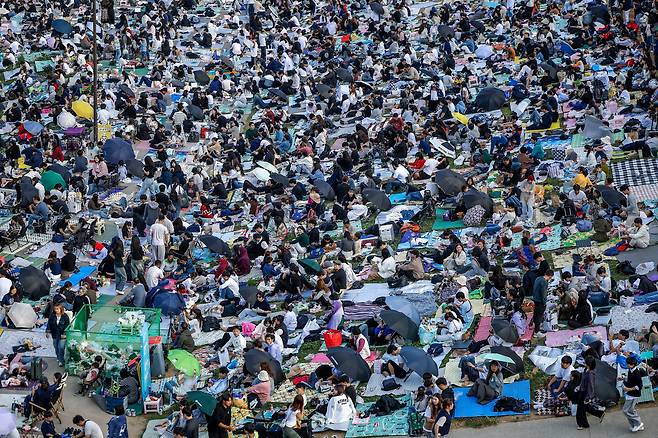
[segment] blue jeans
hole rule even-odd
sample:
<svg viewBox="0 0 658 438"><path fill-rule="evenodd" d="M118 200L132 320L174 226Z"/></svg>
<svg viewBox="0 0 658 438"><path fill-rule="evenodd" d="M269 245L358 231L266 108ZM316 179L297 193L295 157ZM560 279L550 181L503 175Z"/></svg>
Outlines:
<svg viewBox="0 0 658 438"><path fill-rule="evenodd" d="M225 288L220 288L218 292L220 298L225 299L231 299L235 298L235 296L231 290L231 289L227 287Z"/></svg>
<svg viewBox="0 0 658 438"><path fill-rule="evenodd" d="M63 364L64 363L65 341L64 339L53 337L53 344L56 354L58 362Z"/></svg>
<svg viewBox="0 0 658 438"><path fill-rule="evenodd" d="M123 291L124 288L127 280L127 274L125 266L121 266L121 267L114 265L115 274L116 290L119 291Z"/></svg>
<svg viewBox="0 0 658 438"><path fill-rule="evenodd" d="M390 193L394 190L398 188L402 188L406 185L404 183L396 179L390 179L385 185L385 191L386 193Z"/></svg>

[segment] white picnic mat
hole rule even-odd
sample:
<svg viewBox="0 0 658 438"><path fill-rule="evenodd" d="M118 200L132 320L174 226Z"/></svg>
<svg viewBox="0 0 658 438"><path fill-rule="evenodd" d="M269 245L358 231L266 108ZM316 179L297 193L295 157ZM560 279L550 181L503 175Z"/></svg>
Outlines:
<svg viewBox="0 0 658 438"><path fill-rule="evenodd" d="M46 333L44 331L24 330L6 330L0 336L0 353L5 355L13 353L12 346L17 346L23 344L24 339L31 339L34 345L38 347L37 349L26 354L35 356L55 358L56 355L53 344L51 339L46 337Z"/></svg>
<svg viewBox="0 0 658 438"><path fill-rule="evenodd" d="M372 374L364 391L363 396L368 397L375 396L379 396L387 394L392 395L402 395L416 391L419 387L423 385L423 378L413 371L406 380L395 378L396 382L401 385L398 389L391 391L386 391L382 390L382 383L387 377L379 373Z"/></svg>

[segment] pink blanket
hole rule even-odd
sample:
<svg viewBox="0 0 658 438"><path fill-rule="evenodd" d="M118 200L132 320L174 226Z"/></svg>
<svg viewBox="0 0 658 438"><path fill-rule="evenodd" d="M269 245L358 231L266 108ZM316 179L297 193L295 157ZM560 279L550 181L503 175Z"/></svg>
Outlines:
<svg viewBox="0 0 658 438"><path fill-rule="evenodd" d="M325 353L316 353L311 360L311 363L327 363L327 364L331 363L330 359L328 357ZM370 363L374 362L377 358L377 353L373 350L368 358L366 358L366 362Z"/></svg>
<svg viewBox="0 0 658 438"><path fill-rule="evenodd" d="M473 338L474 341L482 341L486 339L490 336L490 332L492 325L492 317L485 316L481 317L480 321Z"/></svg>
<svg viewBox="0 0 658 438"><path fill-rule="evenodd" d="M583 334L596 332L602 340L607 340L607 331L605 327L599 326L594 327L588 327L572 330L562 330L554 332L548 332L546 338L546 346L551 347L557 347L567 345L569 342L570 338L575 337L581 338Z"/></svg>

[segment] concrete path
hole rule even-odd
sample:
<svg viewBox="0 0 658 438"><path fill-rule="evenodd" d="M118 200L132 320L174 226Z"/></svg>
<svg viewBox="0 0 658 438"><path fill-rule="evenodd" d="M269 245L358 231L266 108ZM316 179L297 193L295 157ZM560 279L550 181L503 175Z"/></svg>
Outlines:
<svg viewBox="0 0 658 438"><path fill-rule="evenodd" d="M544 419L505 423L481 429L475 429L463 428L451 430L449 438L472 438L476 437L497 438L603 438L640 437L653 438L658 436L658 407L653 406L639 410L640 414L645 425L645 432L631 433L625 417L619 408L606 414L603 423L599 424L598 419L589 416L590 430L576 430L575 417L552 418L548 417Z"/></svg>

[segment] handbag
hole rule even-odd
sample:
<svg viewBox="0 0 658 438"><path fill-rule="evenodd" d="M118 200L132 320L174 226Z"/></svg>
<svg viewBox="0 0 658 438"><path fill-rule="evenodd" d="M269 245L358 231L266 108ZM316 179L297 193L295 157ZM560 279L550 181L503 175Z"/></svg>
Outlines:
<svg viewBox="0 0 658 438"><path fill-rule="evenodd" d="M397 389L401 387L401 385L400 384L396 382L395 378L391 377L386 379L382 382L382 390L385 391L392 391Z"/></svg>

